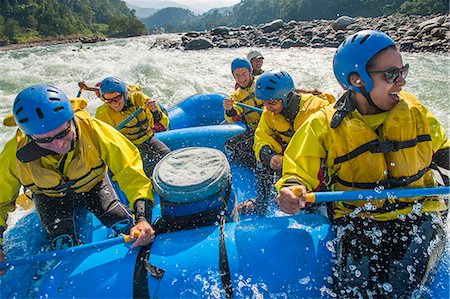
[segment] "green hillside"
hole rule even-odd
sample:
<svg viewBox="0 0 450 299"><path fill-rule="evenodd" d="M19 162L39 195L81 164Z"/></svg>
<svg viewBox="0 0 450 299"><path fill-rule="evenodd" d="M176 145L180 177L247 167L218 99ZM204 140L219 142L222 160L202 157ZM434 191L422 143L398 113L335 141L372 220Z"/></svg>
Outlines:
<svg viewBox="0 0 450 299"><path fill-rule="evenodd" d="M242 1L231 8L223 11L217 10L213 10L198 16L181 17L175 14L164 14L164 16L160 16L156 14L142 21L151 32L158 23L159 31L174 32L179 32L193 30L205 30L222 25L229 26L238 27L242 25L254 25L269 22L275 19L304 21L316 19L335 19L343 15L355 17L370 17L395 14L401 14L428 15L438 13L444 13L448 12L448 0L334 0L240 0ZM164 22L159 22L154 19L159 18Z"/></svg>
<svg viewBox="0 0 450 299"><path fill-rule="evenodd" d="M50 37L78 35L97 35L123 37L144 34L146 31L144 26L122 0L0 0L0 46L16 43L28 42Z"/></svg>

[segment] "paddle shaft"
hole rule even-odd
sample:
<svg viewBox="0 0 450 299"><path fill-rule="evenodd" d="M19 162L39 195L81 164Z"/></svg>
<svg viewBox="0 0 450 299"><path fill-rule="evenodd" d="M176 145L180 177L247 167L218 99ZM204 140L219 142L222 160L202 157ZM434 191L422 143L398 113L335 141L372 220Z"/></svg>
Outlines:
<svg viewBox="0 0 450 299"><path fill-rule="evenodd" d="M116 127L117 130L119 130L121 129L130 121L143 111L143 108L141 107L134 112L130 115L123 121L118 125Z"/></svg>
<svg viewBox="0 0 450 299"><path fill-rule="evenodd" d="M240 102L236 102L236 105L247 109L250 110L261 113L263 112L263 110L259 108L245 104L244 104Z"/></svg>
<svg viewBox="0 0 450 299"><path fill-rule="evenodd" d="M404 198L428 196L446 195L450 194L450 187L446 186L447 187L425 188L397 189L371 190L346 191L328 192L323 192L307 193L307 202L314 202L319 203L326 202L347 201L368 200L372 200L392 198ZM298 196L297 192L293 192Z"/></svg>
<svg viewBox="0 0 450 299"><path fill-rule="evenodd" d="M41 254L30 256L9 261L0 263L0 270L12 267L24 265L35 262L44 261L58 258L77 253L84 252L91 250L101 249L101 248L115 245L130 241L131 240L130 236L122 236L93 243L86 244L64 249L53 251L48 252Z"/></svg>

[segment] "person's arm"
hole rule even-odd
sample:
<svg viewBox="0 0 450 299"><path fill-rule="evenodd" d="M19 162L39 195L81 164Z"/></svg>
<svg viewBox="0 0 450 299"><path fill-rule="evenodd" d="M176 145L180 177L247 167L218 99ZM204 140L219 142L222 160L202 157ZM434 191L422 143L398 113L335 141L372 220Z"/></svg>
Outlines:
<svg viewBox="0 0 450 299"><path fill-rule="evenodd" d="M6 229L7 214L15 210L15 201L20 190L21 184L16 173L16 153L17 145L16 138L14 138L7 142L3 150L0 154L0 165L2 165L2 173L0 181L0 251L1 251L3 243L3 234ZM4 257L3 252L0 252L0 260Z"/></svg>
<svg viewBox="0 0 450 299"><path fill-rule="evenodd" d="M155 99L153 99L149 97L144 94L142 94L146 107L149 109L152 116L151 125L152 128L155 128L159 124L163 126L164 130L167 130L169 127L170 121L168 117L162 110L160 106Z"/></svg>
<svg viewBox="0 0 450 299"><path fill-rule="evenodd" d="M101 156L113 174L113 180L117 181L120 187L126 195L130 204L130 208L134 209L135 202L140 199L145 200L150 200L153 204L153 193L151 187L151 181L144 173L142 161L139 151L130 140L107 124L94 118L93 117L92 122L93 130L96 134L100 146Z"/></svg>
<svg viewBox="0 0 450 299"><path fill-rule="evenodd" d="M97 133L96 135L98 139L102 158L108 166L113 175L112 179L118 182L120 187L125 194L135 215L136 225L130 229L130 234L135 241L131 247L143 246L148 245L155 238L155 233L150 224L152 216L152 209L154 205L154 199L151 180L144 173L142 161L139 151L126 137L107 124L94 118L93 117L92 122L93 131Z"/></svg>
<svg viewBox="0 0 450 299"><path fill-rule="evenodd" d="M281 179L275 185L279 194L278 198L280 209L288 213L296 213L305 206L305 202L306 198L302 195L301 196L295 195L294 190L300 188L299 194L303 194L307 191L311 191L317 188L321 184L319 174L321 170L321 160L327 157L327 146L325 140L330 140L327 136L328 125L326 116L323 112L319 112L314 115L300 127L294 135L284 153L282 170L283 174Z"/></svg>
<svg viewBox="0 0 450 299"><path fill-rule="evenodd" d="M91 87L87 85L85 81L80 81L82 82L78 82L78 84L79 88L83 90L92 91L98 93L100 89L98 86L95 86Z"/></svg>
<svg viewBox="0 0 450 299"><path fill-rule="evenodd" d="M271 159L276 155L281 153L283 149L281 145L273 138L274 130L269 126L268 120L271 121L269 111L264 111L261 115L258 125L255 131L255 135L253 149L255 153L256 159L260 162L262 162L265 167L270 167Z"/></svg>
<svg viewBox="0 0 450 299"><path fill-rule="evenodd" d="M238 100L237 96L235 91L229 98L224 99L224 116L225 120L229 123L235 123L239 121L243 112L243 108L237 106L235 102L239 101Z"/></svg>

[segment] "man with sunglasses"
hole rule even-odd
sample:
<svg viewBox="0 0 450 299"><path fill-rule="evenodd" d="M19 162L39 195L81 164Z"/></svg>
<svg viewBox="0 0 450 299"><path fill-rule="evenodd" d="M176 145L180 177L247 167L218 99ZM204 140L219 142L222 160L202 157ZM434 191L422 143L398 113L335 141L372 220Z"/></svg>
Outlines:
<svg viewBox="0 0 450 299"><path fill-rule="evenodd" d="M139 150L143 160L144 170L148 177L151 177L155 166L170 150L166 145L154 136L155 131L167 130L169 127L169 119L155 100L149 97L139 90L135 90L132 86L128 85L123 81L116 77L108 77L103 79L100 85L100 89L101 99L106 103L97 109L95 117L114 127L118 125L122 122L129 116L140 108L144 109L122 128L119 131L129 139Z"/></svg>
<svg viewBox="0 0 450 299"><path fill-rule="evenodd" d="M108 125L92 117L84 109L88 102L83 99L75 99L72 103L62 91L50 85L41 84L29 87L20 92L14 101L13 110L14 119L19 128L15 137L6 144L0 155L0 162L3 171L0 180L0 261L4 261L5 257L1 248L3 240L3 233L6 229L7 213L14 211L14 202L22 186L31 191L34 204L52 245L56 249L68 248L80 244L74 224L74 210L77 205L87 208L105 225L120 233L139 234L132 246L141 246L149 244L154 239L154 230L150 225L153 202L153 195L150 181L144 172L139 152L131 142ZM130 202L130 207L134 212L134 217L127 208L120 203L112 187L106 174L109 169L112 174L112 179L118 182Z"/></svg>
<svg viewBox="0 0 450 299"><path fill-rule="evenodd" d="M294 135L285 152L282 177L277 183L279 207L282 211L293 214L306 206L306 193L319 187L320 181L316 174L320 168L321 160L325 160L335 190L381 189L432 187L436 185L431 168L438 166L448 171L450 142L441 124L413 95L403 90L409 67L403 63L401 55L392 39L384 33L373 30L364 30L349 36L337 49L333 63L334 73L338 81L346 91L334 106L328 106L310 117ZM418 295L443 253L446 241L445 228L442 217L449 207L443 197L416 197L334 202L332 206L333 225L336 231L336 261L333 280L335 295L339 298L410 298Z"/></svg>
<svg viewBox="0 0 450 299"><path fill-rule="evenodd" d="M255 200L249 200L240 205L242 213L265 213L272 194L272 181L271 177L274 173L279 179L281 172L284 151L294 133L307 118L314 113L329 104L335 102L334 96L322 93L316 90L295 89L294 81L286 71L278 70L263 73L256 81L255 90L255 96L262 101L266 109L262 112L260 120L256 129L253 148L257 161L258 194Z"/></svg>

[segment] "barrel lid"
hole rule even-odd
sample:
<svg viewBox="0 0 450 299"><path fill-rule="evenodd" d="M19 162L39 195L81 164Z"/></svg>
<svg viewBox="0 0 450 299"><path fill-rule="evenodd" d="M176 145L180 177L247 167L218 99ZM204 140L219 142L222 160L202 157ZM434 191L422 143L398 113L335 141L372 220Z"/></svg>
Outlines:
<svg viewBox="0 0 450 299"><path fill-rule="evenodd" d="M203 147L190 147L173 151L164 157L155 167L153 174L153 181L155 190L160 196L162 200L174 203L186 203L198 201L215 194L221 191L229 181L230 175L230 166L224 154L220 150Z"/></svg>

